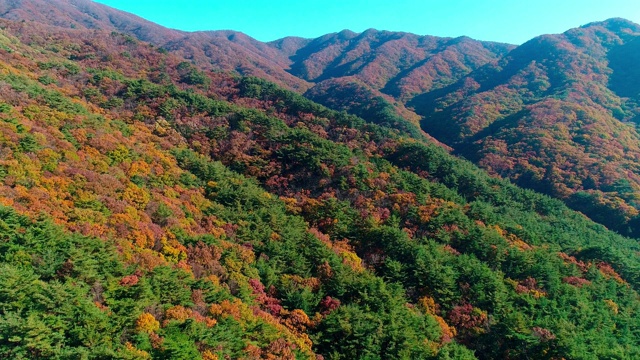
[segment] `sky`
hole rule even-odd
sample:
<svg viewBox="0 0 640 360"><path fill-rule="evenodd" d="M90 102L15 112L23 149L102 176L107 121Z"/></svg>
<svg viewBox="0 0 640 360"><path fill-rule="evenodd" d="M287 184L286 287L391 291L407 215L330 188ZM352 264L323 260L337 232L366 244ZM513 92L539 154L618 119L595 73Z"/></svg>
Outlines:
<svg viewBox="0 0 640 360"><path fill-rule="evenodd" d="M262 41L271 41L287 36L297 36L311 38L346 29L358 32L371 28L382 30L411 32L417 34L449 37L468 36L474 39L519 44L541 34L558 33L592 22L605 20L614 17L622 17L640 24L640 0L314 0L94 0L106 5L135 14L166 27L188 31L207 30L236 30Z"/></svg>

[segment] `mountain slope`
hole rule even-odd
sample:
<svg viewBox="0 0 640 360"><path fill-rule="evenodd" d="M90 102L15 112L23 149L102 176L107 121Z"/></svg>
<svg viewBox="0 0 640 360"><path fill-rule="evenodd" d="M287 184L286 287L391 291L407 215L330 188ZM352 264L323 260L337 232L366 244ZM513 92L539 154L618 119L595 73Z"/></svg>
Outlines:
<svg viewBox="0 0 640 360"><path fill-rule="evenodd" d="M20 18L56 26L111 30L124 32L155 44L195 63L202 69L231 71L274 81L335 109L350 111L371 122L395 127L420 138L433 138L496 175L507 177L519 184L556 197L601 223L624 234L640 236L639 200L640 178L636 164L639 153L637 132L630 124L639 119L640 109L634 59L639 55L638 25L619 19L593 24L558 35L544 35L516 48L510 45L475 41L464 37L453 39L371 30L358 34L347 30L315 39L287 38L264 44L242 34L228 31L187 33L162 28L130 15L87 1L57 0L53 2L36 0L2 2L4 18Z"/></svg>
<svg viewBox="0 0 640 360"><path fill-rule="evenodd" d="M173 51L205 68L229 71L236 71L241 74L258 76L270 79L293 89L304 90L310 86L305 81L289 74L285 70L289 62L286 56L266 45L237 32L200 32L190 33L166 28L138 17L89 0L8 0L0 2L0 17L11 20L35 22L37 24L68 28L114 31L130 35L136 38Z"/></svg>
<svg viewBox="0 0 640 360"><path fill-rule="evenodd" d="M384 32L369 30L361 34L345 31L311 40L295 38L287 38L264 44L238 32L216 31L188 33L165 28L137 17L88 0L13 0L0 3L0 17L12 20L23 20L56 26L108 30L122 32L171 50L205 67L212 65L216 68L269 79L301 92L312 86L309 82L316 82L333 77L355 75L374 89L402 97L453 82L470 71L500 56L513 46L508 45L476 41L466 38L453 39L419 36L403 33ZM373 54L359 60L359 54Z"/></svg>
<svg viewBox="0 0 640 360"><path fill-rule="evenodd" d="M495 178L435 146L388 127L369 123L349 113L333 111L264 80L202 71L184 59L122 34L3 21L0 32L0 204L0 264L5 275L0 281L0 356L11 358L245 358L418 359L573 358L635 358L640 356L639 330L640 244L594 223L555 200Z"/></svg>
<svg viewBox="0 0 640 360"><path fill-rule="evenodd" d="M355 111L367 93L374 93L379 96L397 100L389 102L397 113L406 119L417 124L417 116L403 106L402 103L413 96L451 84L479 67L497 59L514 47L510 45L477 41L464 37L454 39L375 30L371 29L359 34L346 30L339 33L326 35L319 38L302 42L296 39L283 39L269 44L279 49L285 49L292 62L288 71L294 75L311 82L318 83L305 95L328 106L333 106L337 100L343 104L338 107ZM364 117L368 120L375 122L374 118ZM337 94L331 99L333 90ZM354 93L350 92L355 88L359 90ZM353 108L345 105L356 104ZM333 89L329 93L325 89Z"/></svg>
<svg viewBox="0 0 640 360"><path fill-rule="evenodd" d="M619 71L635 68L620 66L621 51L628 52L640 35L640 26L620 19L614 19L601 23L596 23L558 35L547 35L532 40L515 49L494 65L487 65L446 89L421 95L409 102L424 118L422 125L425 130L463 155L495 173L512 179L520 184L566 200L568 204L610 227L627 234L639 235L637 225L638 206L637 195L640 190L640 174L637 163L640 158L640 136L631 121L638 116L637 97L632 87L635 82L629 71L622 76Z"/></svg>
<svg viewBox="0 0 640 360"><path fill-rule="evenodd" d="M347 31L326 35L308 42L300 43L300 47L291 58L293 62L290 72L295 75L308 81L317 82L333 78L353 76L375 89L402 99L450 84L471 71L503 55L514 46L510 45L477 41L464 37L453 39L428 36L419 36L407 33L380 31L371 29L359 34ZM278 42L270 44L277 46Z"/></svg>
<svg viewBox="0 0 640 360"><path fill-rule="evenodd" d="M179 38L182 32L165 28L161 26L143 19L137 16L102 5L89 0L9 0L0 2L0 17L15 21L31 21L41 24L45 24L67 28L97 29L107 31L117 31L127 33L135 36L141 40L155 43L159 43Z"/></svg>
<svg viewBox="0 0 640 360"><path fill-rule="evenodd" d="M188 130L172 116L173 111L206 112L202 119L213 120L222 114L232 118L251 110L205 96L204 84L187 85L194 77L183 76L197 69L185 67L188 63L117 34L57 30L18 23L3 23L3 27L31 41L26 47L8 31L3 32L2 68L1 203L34 217L43 214L68 230L92 238L72 237L47 223L31 225L32 221L3 208L1 212L3 276L0 317L0 351L3 357L20 358L98 357L155 358L316 358L307 330L342 305L352 312L401 328L404 335L381 333L381 339L415 345L413 351L432 355L439 346L440 327L433 317L406 307L404 296L370 272L356 266L357 257L346 244L333 250L298 216L286 213L284 202L222 164L186 148L186 139L171 127ZM234 79L227 74L206 80L215 91L208 95L221 99ZM358 294L371 285L368 293L385 300L385 307L370 311L373 302ZM93 251L105 251L102 257L91 261ZM165 83L156 86L141 74ZM341 332L339 326L324 325L325 329ZM44 301L52 292L56 297L51 301ZM453 344L445 347L465 351Z"/></svg>
<svg viewBox="0 0 640 360"><path fill-rule="evenodd" d="M203 67L226 71L232 71L245 75L250 75L272 80L290 88L300 91L304 91L312 85L303 80L290 74L286 71L290 63L289 59L283 54L275 49L245 35L241 33L230 31L211 31L190 33L181 38L160 44L164 48L180 56L190 60Z"/></svg>

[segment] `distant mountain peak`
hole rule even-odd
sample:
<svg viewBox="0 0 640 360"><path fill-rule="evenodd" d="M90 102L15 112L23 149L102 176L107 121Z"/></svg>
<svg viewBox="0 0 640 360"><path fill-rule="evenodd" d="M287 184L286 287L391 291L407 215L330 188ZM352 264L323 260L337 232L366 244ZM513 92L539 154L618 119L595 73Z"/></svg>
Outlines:
<svg viewBox="0 0 640 360"><path fill-rule="evenodd" d="M0 17L15 21L31 21L46 25L68 28L81 28L123 32L131 34L144 41L155 43L172 40L182 36L183 32L169 29L127 12L122 11L88 0L11 0L9 1L0 1Z"/></svg>
<svg viewBox="0 0 640 360"><path fill-rule="evenodd" d="M640 25L629 20L623 18L615 17L617 18L612 18L602 21L592 22L580 27L581 28L603 27L613 32L618 33L640 33Z"/></svg>
<svg viewBox="0 0 640 360"><path fill-rule="evenodd" d="M344 39L350 39L355 37L358 36L358 33L348 29L344 29L338 33L337 34L339 38Z"/></svg>

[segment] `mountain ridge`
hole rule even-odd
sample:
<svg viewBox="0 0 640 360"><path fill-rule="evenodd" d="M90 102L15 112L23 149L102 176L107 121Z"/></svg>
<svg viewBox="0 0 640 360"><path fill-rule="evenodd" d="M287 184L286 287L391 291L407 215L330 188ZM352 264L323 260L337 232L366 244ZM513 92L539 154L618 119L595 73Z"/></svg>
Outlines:
<svg viewBox="0 0 640 360"><path fill-rule="evenodd" d="M166 29L104 6L83 0L57 0L53 3L36 0L17 0L5 3L5 9L29 8L23 14L70 27L70 21L90 27L98 26L87 19L106 21L104 27L146 38L127 27L130 21L142 28L159 28L159 34L170 33L169 41L156 39L154 44L189 60L204 69L228 71L265 78L341 110L354 111L369 121L395 125L420 136L430 137L456 153L473 160L496 175L508 177L520 184L562 199L575 208L625 234L640 234L640 220L636 202L631 195L617 193L613 184L618 181L630 181L634 192L640 190L637 172L630 162L635 155L622 156L609 154L617 146L636 152L633 138L638 136L620 123L640 119L640 89L627 79L637 76L627 54L640 53L633 41L640 30L640 26L620 18L590 23L561 34L541 35L519 46L477 41L466 37L443 38L369 29L361 33L345 30L313 39L289 38L263 43L236 31L206 31L189 33ZM536 121L537 129L515 129L531 122L521 119L537 101L537 113L557 112L552 117L563 117L562 113L580 111L581 105L590 107L589 113L605 122L594 122L589 136L574 127L568 147L556 141L548 153L542 154L527 142L536 143L535 132L557 132L550 122ZM81 11L70 11L63 23L39 15L35 8L45 13L58 14L48 7L77 5ZM580 144L592 136L595 128L609 133L610 141L599 149ZM375 98L384 100L375 108L364 109L359 102ZM579 164L575 166L562 165L555 158L563 154ZM611 159L622 162L617 168L632 169L614 171L603 165ZM597 214L603 211L614 211L620 215L609 221ZM342 99L333 99L322 92L324 88L339 94ZM500 124L510 126L496 136L482 137L500 129ZM523 139L515 135L514 131L530 133ZM617 133L626 134L619 138L629 144L617 144ZM568 100L568 109L553 100ZM504 152L509 148L520 149L514 155ZM593 165L590 157L601 160L599 166ZM588 179L583 186L575 177ZM2 16L15 16L11 11Z"/></svg>
<svg viewBox="0 0 640 360"><path fill-rule="evenodd" d="M247 75L253 75L273 80L282 85L301 91L308 89L311 85L305 80L291 75L285 70L294 64L287 58L291 53L275 53L265 47L276 48L266 43L260 42L244 34L237 32L242 40L240 43L229 39L224 39L225 30L213 31L186 32L165 28L142 19L89 0L56 0L52 2L41 0L16 0L6 3L6 8L1 8L4 18L27 20L34 20L56 26L71 27L71 23L88 28L94 28L101 25L106 29L119 31L133 35L144 41L149 41L158 46L168 46L173 50L205 67L213 65L224 70L232 70ZM359 34L346 30L338 34L353 36L358 36L379 32L378 30L370 29ZM56 13L52 19L41 16L42 13ZM15 12L26 7L29 11L18 14ZM212 48L208 53L201 50L208 47ZM61 15L58 8L62 6L64 10ZM60 21L59 17L66 19L64 23ZM315 40L333 35L328 34ZM274 58L277 66L272 66ZM136 25L128 26L130 22ZM80 6L74 8L74 4Z"/></svg>
<svg viewBox="0 0 640 360"><path fill-rule="evenodd" d="M266 80L200 64L181 55L205 43L196 41L172 51L114 30L76 29L2 19L0 29L0 273L0 358L190 359L452 359L631 359L640 357L640 242L611 231L550 197L503 180L442 149L422 133L405 104L352 75L325 80L302 95ZM622 129L613 117L618 97L598 97L607 68L587 54L570 61L528 62L529 54L515 54L514 59L497 60L441 80L448 85L429 92L434 104L452 110L471 98L480 111L488 92L515 112L478 129L479 139L496 140L496 157L506 135L543 135L525 143L553 151L555 142L605 148L633 135L632 128ZM230 59L262 47L227 31L218 44ZM562 184L564 167L581 148L577 145L544 174ZM372 31L351 45L357 52L386 37ZM572 133L587 127L611 137L589 139ZM633 194L633 183L617 181L610 185L620 194ZM559 60L574 59L572 47L556 42L565 51ZM548 88L566 90L565 97L546 98ZM586 68L592 81L561 76L579 74ZM549 77L548 85L543 76L556 68L572 70ZM377 64L392 72L398 67L379 58ZM403 46L382 47L393 56ZM616 148L608 157L634 152ZM460 114L459 129L470 121ZM633 109L620 108L622 120ZM328 108L309 99L325 102L340 110ZM509 73L491 83L491 75ZM611 109L611 116L601 118L604 108ZM541 83L525 81L533 74ZM199 41L212 35L196 34Z"/></svg>
<svg viewBox="0 0 640 360"><path fill-rule="evenodd" d="M423 118L424 130L455 149L459 153L501 176L509 177L524 186L536 189L565 200L575 208L619 231L637 233L634 223L637 215L636 204L632 194L638 191L638 171L634 165L638 152L638 133L630 121L637 117L637 97L620 97L612 90L632 86L634 80L616 74L622 69L610 55L619 53L621 57L633 56L633 50L622 53L616 50L637 38L638 25L625 20L611 19L559 34L536 37L515 49L495 64L487 64L445 91L422 94L408 102ZM634 190L626 195L615 192L613 184L617 181L630 181ZM612 212L618 214L608 220L598 214ZM579 179L590 179L582 185ZM541 140L546 146L540 147Z"/></svg>

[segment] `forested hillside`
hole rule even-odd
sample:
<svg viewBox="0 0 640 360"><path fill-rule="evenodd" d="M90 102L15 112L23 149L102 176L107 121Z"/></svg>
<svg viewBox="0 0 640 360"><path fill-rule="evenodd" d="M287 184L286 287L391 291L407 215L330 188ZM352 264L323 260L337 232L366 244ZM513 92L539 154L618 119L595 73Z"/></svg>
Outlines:
<svg viewBox="0 0 640 360"><path fill-rule="evenodd" d="M166 28L131 14L88 0L2 0L0 4L0 17L8 20L32 23L36 26L43 24L70 29L79 29L120 32L162 48L197 64L203 68L221 70L265 78L292 89L305 90L311 86L307 82L288 73L285 69L289 66L290 62L286 55L265 44L251 38L241 33L232 31L215 31L187 32Z"/></svg>
<svg viewBox="0 0 640 360"><path fill-rule="evenodd" d="M86 0L17 0L0 2L0 16L9 19L68 28L122 32L187 60L203 71L228 71L247 76L257 76L298 92L313 100L337 110L344 110L372 122L429 138L489 171L493 175L511 179L516 184L557 198L596 221L626 236L640 237L640 208L637 195L640 190L640 174L636 165L639 156L637 122L639 116L637 63L640 26L622 19L613 19L570 30L563 34L540 36L520 46L478 41L463 37L453 39L371 29L359 34L347 30L313 39L290 37L264 44L238 32L218 31L189 33L164 28L132 15Z"/></svg>
<svg viewBox="0 0 640 360"><path fill-rule="evenodd" d="M611 19L570 30L563 34L540 36L518 47L465 39L444 39L369 30L361 34L343 32L300 44L295 53L285 39L271 45L287 50L293 62L290 72L316 84L304 95L334 109L349 111L371 121L404 130L411 128L406 122L418 124L426 133L494 175L510 179L518 185L558 198L574 209L624 235L640 237L640 224L638 194L640 190L638 115L638 67L640 26L622 19Z"/></svg>
<svg viewBox="0 0 640 360"><path fill-rule="evenodd" d="M292 56L291 73L318 84L305 93L307 97L335 109L350 111L372 122L379 122L390 114L419 125L426 133L493 174L510 179L517 184L563 200L567 205L614 230L629 236L640 237L638 194L640 190L638 116L638 66L640 26L622 19L612 19L570 30L563 34L540 36L518 47L463 39L422 38L409 34L369 31L359 34L344 32L304 43ZM407 129L403 122L382 120L392 127Z"/></svg>
<svg viewBox="0 0 640 360"><path fill-rule="evenodd" d="M401 119L390 113L375 125L345 112L335 112L264 80L203 71L184 59L119 32L50 27L40 24L4 21L0 35L0 204L0 260L4 275L0 281L0 355L6 358L161 358L192 359L257 358L482 359L530 357L556 359L636 358L640 356L639 331L640 244L605 229L553 199L488 176L469 162L455 158L408 126L401 131L384 125Z"/></svg>
<svg viewBox="0 0 640 360"><path fill-rule="evenodd" d="M269 44L290 54L291 73L305 80L317 83L330 79L351 76L384 93L403 99L451 84L465 75L485 64L500 57L512 49L512 45L478 41L464 37L452 39L429 36L419 36L407 33L370 30L358 34L347 30L336 34L330 34L304 43L298 42L294 45L286 38Z"/></svg>
<svg viewBox="0 0 640 360"><path fill-rule="evenodd" d="M108 27L106 23L83 27L74 12L75 29L50 22L67 18L52 14L42 16L31 6L31 21L0 20L0 272L0 359L444 359L634 359L640 357L640 243L605 228L554 199L489 175L468 161L453 156L419 129L409 109L354 75L359 102L340 102L330 95L341 90L339 80L329 80L307 94L346 111L335 111L264 79L213 70L191 58ZM26 5L58 6L93 4L73 0L43 4L35 0L2 3L18 20ZM312 42L288 38L272 46L289 55Z"/></svg>
<svg viewBox="0 0 640 360"><path fill-rule="evenodd" d="M601 23L596 23L558 35L543 36L532 40L514 50L494 65L487 65L449 88L418 96L410 102L423 117L423 129L453 147L456 151L494 173L513 179L516 183L565 200L567 204L611 228L634 237L640 236L637 195L640 188L638 162L640 151L636 119L638 115L634 70L638 66L628 63L639 52L633 48L640 33L640 26L620 19L614 19Z"/></svg>

